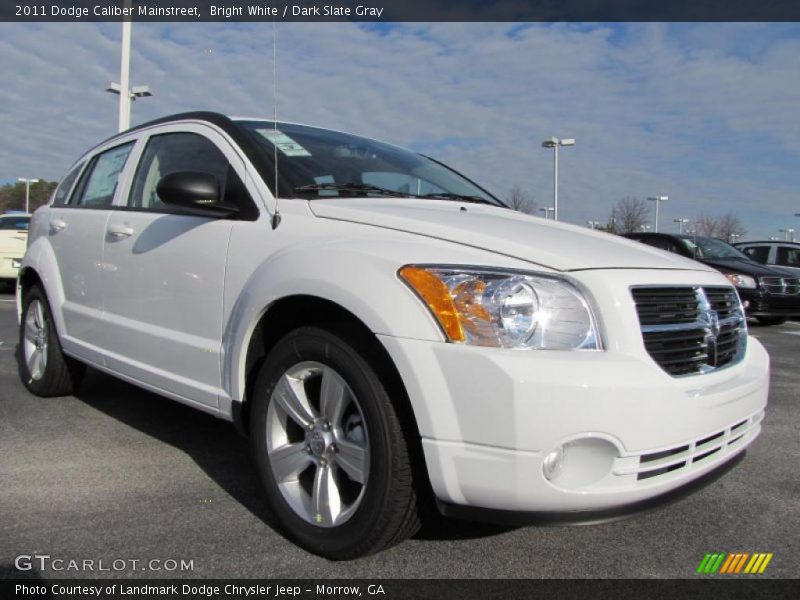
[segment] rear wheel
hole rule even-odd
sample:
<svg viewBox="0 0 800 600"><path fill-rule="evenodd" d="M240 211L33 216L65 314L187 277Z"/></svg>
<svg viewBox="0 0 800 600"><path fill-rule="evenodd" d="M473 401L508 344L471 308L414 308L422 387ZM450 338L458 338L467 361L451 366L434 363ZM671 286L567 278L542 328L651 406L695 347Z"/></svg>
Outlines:
<svg viewBox="0 0 800 600"><path fill-rule="evenodd" d="M785 323L788 319L785 317L772 317L760 316L756 318L760 324L767 326L779 325Z"/></svg>
<svg viewBox="0 0 800 600"><path fill-rule="evenodd" d="M354 345L326 330L305 327L294 331L278 342L261 367L256 383L251 418L251 442L270 506L290 538L309 551L334 559L348 559L372 553L399 542L413 534L419 527L418 509L409 450L393 401L373 368Z"/></svg>
<svg viewBox="0 0 800 600"><path fill-rule="evenodd" d="M19 373L22 381L28 390L39 397L67 396L75 392L85 372L85 365L64 355L61 346L46 297L40 287L34 286L25 294L19 334Z"/></svg>

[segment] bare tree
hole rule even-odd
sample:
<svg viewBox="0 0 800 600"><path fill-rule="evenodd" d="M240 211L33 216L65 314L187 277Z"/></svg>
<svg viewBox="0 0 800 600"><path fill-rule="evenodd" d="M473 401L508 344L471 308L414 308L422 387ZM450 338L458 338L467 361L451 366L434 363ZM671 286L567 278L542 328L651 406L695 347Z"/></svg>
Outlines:
<svg viewBox="0 0 800 600"><path fill-rule="evenodd" d="M703 213L698 216L695 221L695 230L698 235L712 237L718 237L719 235L718 231L720 227L720 220L716 217Z"/></svg>
<svg viewBox="0 0 800 600"><path fill-rule="evenodd" d="M650 209L645 200L629 196L621 200L617 204L612 210L611 217L609 221L609 230L615 233L632 233L641 231L645 225L649 222L650 214Z"/></svg>
<svg viewBox="0 0 800 600"><path fill-rule="evenodd" d="M518 185L514 185L508 192L505 197L506 203L511 209L528 214L532 214L536 212L537 208L537 203L533 200L532 196L523 190Z"/></svg>
<svg viewBox="0 0 800 600"><path fill-rule="evenodd" d="M731 243L735 242L737 238L744 236L747 232L738 216L731 212L729 212L718 219L717 237Z"/></svg>

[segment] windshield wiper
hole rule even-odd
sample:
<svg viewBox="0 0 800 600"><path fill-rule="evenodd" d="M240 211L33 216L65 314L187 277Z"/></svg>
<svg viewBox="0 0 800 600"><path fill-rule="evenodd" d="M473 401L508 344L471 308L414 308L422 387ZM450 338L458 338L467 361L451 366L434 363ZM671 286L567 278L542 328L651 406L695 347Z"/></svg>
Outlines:
<svg viewBox="0 0 800 600"><path fill-rule="evenodd" d="M312 184L296 187L294 191L301 192L306 192L323 191L327 190L369 194L370 193L396 197L416 197L412 195L374 185L350 182L341 184L329 183Z"/></svg>
<svg viewBox="0 0 800 600"><path fill-rule="evenodd" d="M473 195L465 195L447 192L432 193L414 196L412 197L430 199L439 199L452 200L475 203L480 203L494 205L494 204L481 196Z"/></svg>

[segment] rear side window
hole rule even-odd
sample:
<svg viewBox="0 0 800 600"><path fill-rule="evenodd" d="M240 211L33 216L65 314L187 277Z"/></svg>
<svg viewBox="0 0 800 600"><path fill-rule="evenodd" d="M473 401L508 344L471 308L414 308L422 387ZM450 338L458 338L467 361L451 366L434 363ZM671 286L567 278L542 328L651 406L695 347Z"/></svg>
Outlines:
<svg viewBox="0 0 800 600"><path fill-rule="evenodd" d="M66 203L68 198L69 193L83 166L83 163L80 163L66 175L59 185L55 193L53 200L53 205L62 205Z"/></svg>
<svg viewBox="0 0 800 600"><path fill-rule="evenodd" d="M79 188L74 195L71 204L86 207L106 207L112 204L119 177L133 146L133 141L106 151L94 158L82 178Z"/></svg>
<svg viewBox="0 0 800 600"><path fill-rule="evenodd" d="M782 266L796 267L800 268L800 249L786 246L779 246L777 250L776 263Z"/></svg>
<svg viewBox="0 0 800 600"><path fill-rule="evenodd" d="M745 254L750 258L755 261L763 264L767 264L769 256L770 248L769 246L754 246L743 249L744 254Z"/></svg>

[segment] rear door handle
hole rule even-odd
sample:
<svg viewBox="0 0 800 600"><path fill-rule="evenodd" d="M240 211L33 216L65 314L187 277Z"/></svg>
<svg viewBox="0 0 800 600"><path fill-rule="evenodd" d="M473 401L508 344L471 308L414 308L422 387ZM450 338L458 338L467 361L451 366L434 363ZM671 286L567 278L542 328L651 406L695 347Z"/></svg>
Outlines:
<svg viewBox="0 0 800 600"><path fill-rule="evenodd" d="M67 227L67 223L61 219L51 219L49 226L51 235L59 232L63 230Z"/></svg>
<svg viewBox="0 0 800 600"><path fill-rule="evenodd" d="M134 229L126 225L120 224L113 224L108 226L107 231L110 236L114 238L119 239L130 237L134 233Z"/></svg>

